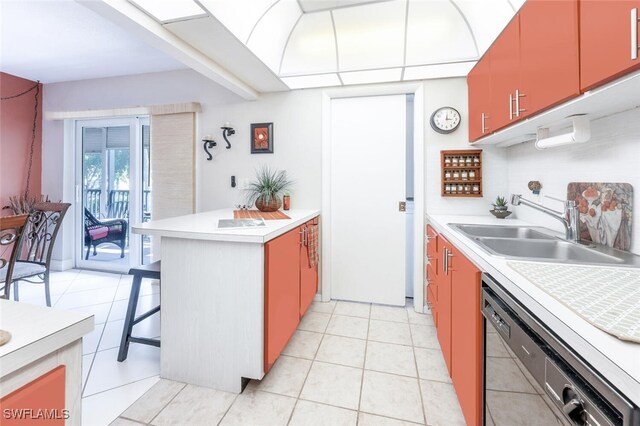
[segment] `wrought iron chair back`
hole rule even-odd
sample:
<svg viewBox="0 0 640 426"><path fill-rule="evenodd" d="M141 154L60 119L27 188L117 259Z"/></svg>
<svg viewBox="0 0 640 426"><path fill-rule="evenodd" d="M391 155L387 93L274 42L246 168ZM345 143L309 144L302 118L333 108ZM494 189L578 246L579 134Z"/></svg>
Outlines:
<svg viewBox="0 0 640 426"><path fill-rule="evenodd" d="M45 288L45 297L47 306L51 306L51 301L49 284L50 266L55 241L64 217L71 204L67 203L60 203L40 202L35 204L23 231L20 241L14 274L12 276L14 296L14 300L19 300L19 292L18 281L26 281L32 283L43 283ZM10 286L6 286L5 295L9 295Z"/></svg>
<svg viewBox="0 0 640 426"><path fill-rule="evenodd" d="M27 222L29 215L25 214L21 215L0 217L0 276L4 277L4 282L1 286L0 289L4 289L4 294L0 297L9 298L8 285L6 284L11 282L14 267L18 252L20 238L22 234L24 227Z"/></svg>

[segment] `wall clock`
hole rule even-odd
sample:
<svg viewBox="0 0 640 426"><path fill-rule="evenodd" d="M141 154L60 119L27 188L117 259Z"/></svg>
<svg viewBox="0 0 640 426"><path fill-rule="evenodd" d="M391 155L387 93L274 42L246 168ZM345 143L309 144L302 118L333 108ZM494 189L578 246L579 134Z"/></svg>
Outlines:
<svg viewBox="0 0 640 426"><path fill-rule="evenodd" d="M441 107L432 113L430 120L431 127L437 132L443 134L449 134L456 130L460 124L461 120L460 113L455 109L451 107Z"/></svg>

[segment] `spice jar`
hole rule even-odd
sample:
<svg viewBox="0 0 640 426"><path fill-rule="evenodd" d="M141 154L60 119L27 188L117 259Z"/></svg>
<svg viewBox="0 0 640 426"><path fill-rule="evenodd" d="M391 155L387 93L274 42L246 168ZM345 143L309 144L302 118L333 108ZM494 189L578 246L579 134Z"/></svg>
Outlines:
<svg viewBox="0 0 640 426"><path fill-rule="evenodd" d="M458 166L459 161L458 157L453 157L452 156L451 161L452 166Z"/></svg>
<svg viewBox="0 0 640 426"><path fill-rule="evenodd" d="M456 170L452 173L453 180L459 180L460 178L460 172Z"/></svg>
<svg viewBox="0 0 640 426"><path fill-rule="evenodd" d="M457 193L462 194L464 193L464 186L462 184L458 184L457 187Z"/></svg>
<svg viewBox="0 0 640 426"><path fill-rule="evenodd" d="M465 184L464 189L466 194L470 194L471 192L471 185L469 184Z"/></svg>
<svg viewBox="0 0 640 426"><path fill-rule="evenodd" d="M462 172L461 170L460 176L462 180L467 180L468 178L468 171L464 170Z"/></svg>
<svg viewBox="0 0 640 426"><path fill-rule="evenodd" d="M284 194L283 197L283 210L289 210L290 208L290 195L288 194Z"/></svg>
<svg viewBox="0 0 640 426"><path fill-rule="evenodd" d="M479 186L478 184L474 184L473 187L473 193L475 194L479 194L480 190L479 192Z"/></svg>
<svg viewBox="0 0 640 426"><path fill-rule="evenodd" d="M480 162L480 161L479 157L473 157L473 161L475 166L478 166Z"/></svg>
<svg viewBox="0 0 640 426"><path fill-rule="evenodd" d="M444 161L445 165L446 166L452 165L451 164L451 158L449 157L445 157Z"/></svg>
<svg viewBox="0 0 640 426"><path fill-rule="evenodd" d="M445 180L451 180L451 173L450 171L446 171L445 174Z"/></svg>
<svg viewBox="0 0 640 426"><path fill-rule="evenodd" d="M474 170L470 170L468 173L468 176L469 180L474 180L476 176L476 172Z"/></svg>
<svg viewBox="0 0 640 426"><path fill-rule="evenodd" d="M465 162L467 166L471 166L473 162L473 160L471 156L467 156L469 157L466 157Z"/></svg>

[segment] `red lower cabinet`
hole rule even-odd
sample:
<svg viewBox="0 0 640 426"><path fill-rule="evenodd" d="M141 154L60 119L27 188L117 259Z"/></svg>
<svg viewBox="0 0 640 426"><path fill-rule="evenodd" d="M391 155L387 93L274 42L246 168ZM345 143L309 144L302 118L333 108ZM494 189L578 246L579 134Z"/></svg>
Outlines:
<svg viewBox="0 0 640 426"><path fill-rule="evenodd" d="M310 264L309 260L311 227L318 227L318 217L270 241L265 244L265 288L264 369L265 373L269 371L295 331L301 318L307 310L313 300L318 289L318 266Z"/></svg>
<svg viewBox="0 0 640 426"><path fill-rule="evenodd" d="M300 247L300 316L303 317L318 291L318 267L317 263L314 265L311 258L313 255L313 250L311 246L311 233L315 231L317 239L319 236L317 230L317 218L302 226L303 243Z"/></svg>
<svg viewBox="0 0 640 426"><path fill-rule="evenodd" d="M65 366L60 366L0 399L0 423L4 426L63 426L68 415L65 409Z"/></svg>
<svg viewBox="0 0 640 426"><path fill-rule="evenodd" d="M453 256L451 260L452 274L451 297L451 376L467 425L482 425L482 315L480 310L481 286L481 272L460 251L452 247Z"/></svg>
<svg viewBox="0 0 640 426"><path fill-rule="evenodd" d="M431 305L439 343L467 425L482 425L482 336L481 291L481 271L454 246L440 234L428 234L437 239L437 258L435 264L439 266L434 270L429 264L426 269L429 285L427 289L427 299Z"/></svg>
<svg viewBox="0 0 640 426"><path fill-rule="evenodd" d="M300 238L299 229L297 228L266 243L265 250L265 372L269 370L297 328L300 317Z"/></svg>

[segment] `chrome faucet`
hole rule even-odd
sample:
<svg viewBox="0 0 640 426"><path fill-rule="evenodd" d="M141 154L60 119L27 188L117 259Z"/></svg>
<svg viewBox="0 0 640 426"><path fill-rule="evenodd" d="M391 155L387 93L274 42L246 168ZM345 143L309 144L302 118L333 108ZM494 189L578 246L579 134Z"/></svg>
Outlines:
<svg viewBox="0 0 640 426"><path fill-rule="evenodd" d="M511 194L511 204L515 206L522 204L547 214L555 218L561 222L565 228L565 239L575 243L579 242L579 212L578 208L573 200L565 200L547 196L549 198L558 201L563 202L564 206L564 211L560 212L546 207L523 198L518 194Z"/></svg>

